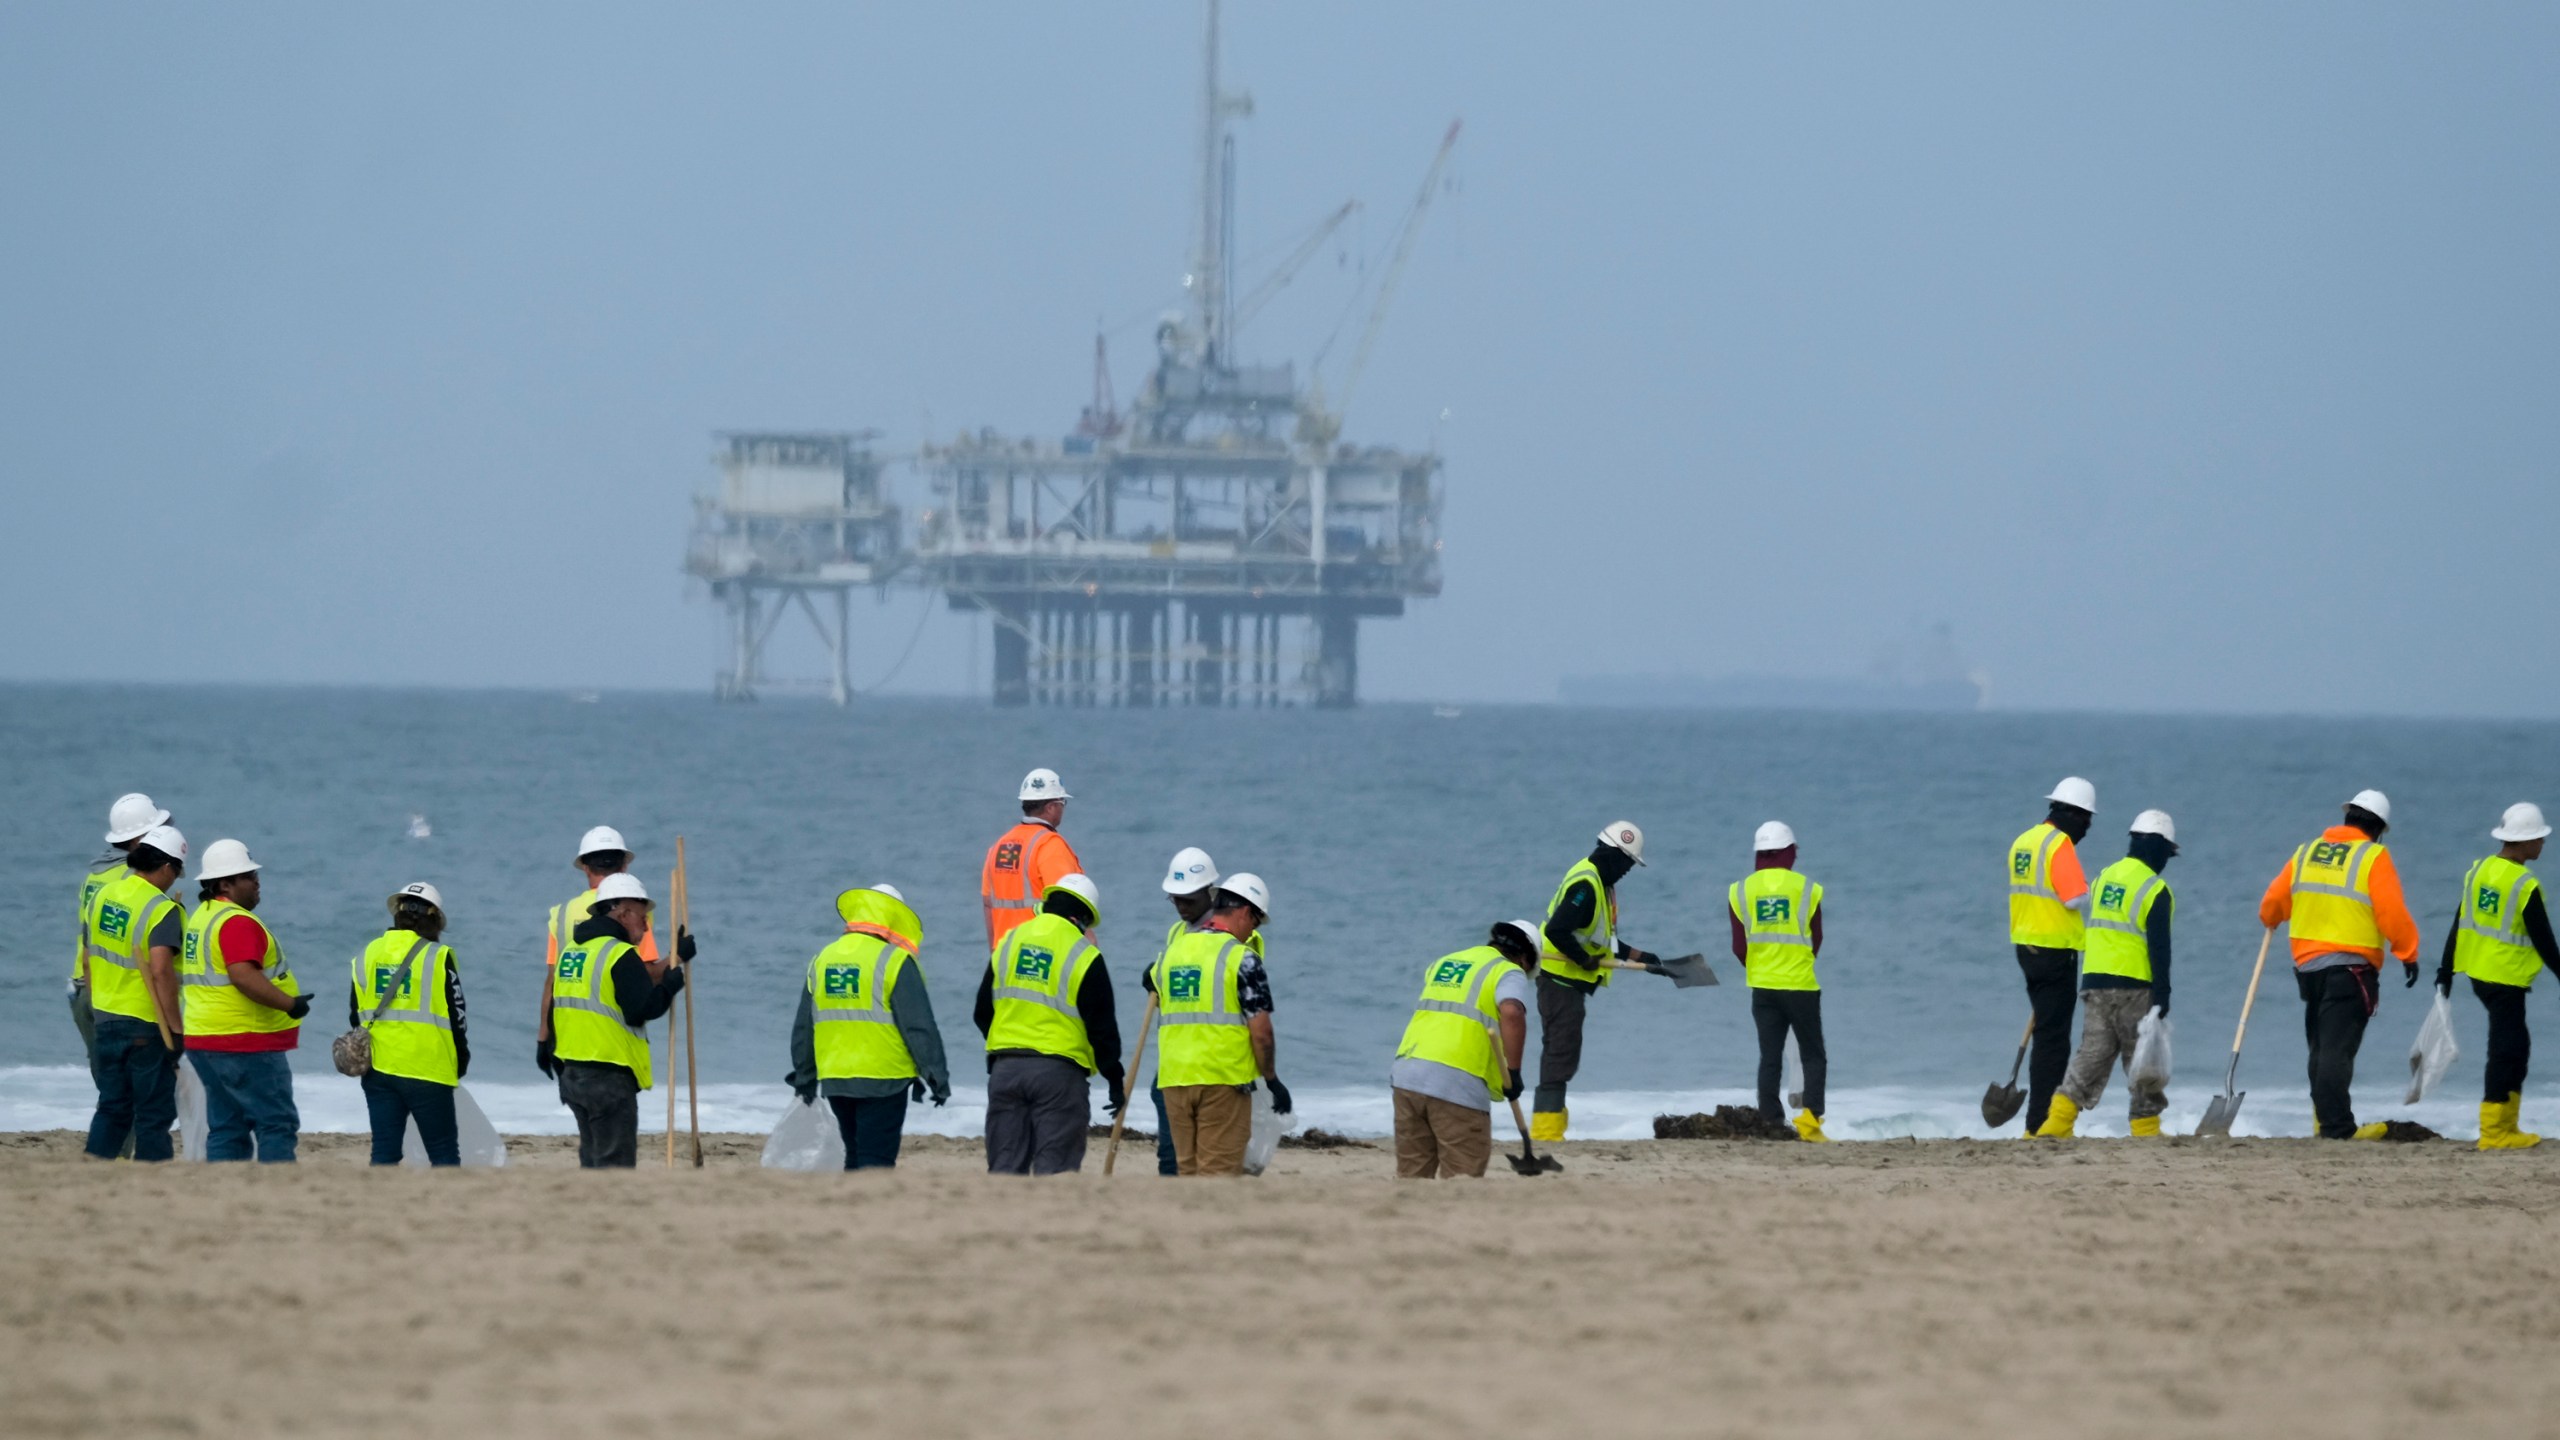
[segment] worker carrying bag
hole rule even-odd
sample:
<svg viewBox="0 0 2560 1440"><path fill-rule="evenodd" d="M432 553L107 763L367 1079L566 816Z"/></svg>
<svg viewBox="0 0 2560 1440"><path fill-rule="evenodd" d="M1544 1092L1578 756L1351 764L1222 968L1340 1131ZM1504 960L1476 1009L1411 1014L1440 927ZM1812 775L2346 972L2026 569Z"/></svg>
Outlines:
<svg viewBox="0 0 2560 1440"><path fill-rule="evenodd" d="M360 1078L370 1073L372 1066L372 1049L369 1031L404 989L419 956L435 947L417 944L382 989L380 1001L361 1027L345 1031L332 1042L331 1053L334 1066L343 1075Z"/></svg>

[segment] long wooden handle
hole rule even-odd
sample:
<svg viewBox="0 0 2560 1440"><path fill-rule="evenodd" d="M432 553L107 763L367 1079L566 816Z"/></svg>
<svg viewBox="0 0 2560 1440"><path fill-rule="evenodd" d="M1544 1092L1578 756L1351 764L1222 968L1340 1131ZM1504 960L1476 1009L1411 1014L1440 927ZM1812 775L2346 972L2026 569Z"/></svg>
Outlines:
<svg viewBox="0 0 2560 1440"><path fill-rule="evenodd" d="M2025 1027L2008 1082L2009 1088L2014 1088L2032 1039L2035 1026L2035 1017L2031 1011L2030 1018Z"/></svg>
<svg viewBox="0 0 2560 1440"><path fill-rule="evenodd" d="M1151 991L1131 1061L1125 1073L1123 1104L1115 1117L1103 1167L1103 1173L1106 1177L1112 1174L1125 1123L1127 1109L1134 1101L1135 1084L1141 1069L1148 1039L1157 1010L1158 997Z"/></svg>
<svg viewBox="0 0 2560 1440"><path fill-rule="evenodd" d="M674 1168L676 1143L675 1137L676 1103L675 1083L676 1053L674 1024L671 1018L666 1028L665 1088L666 1110L664 1163L666 1168ZM671 910L676 906L683 882L681 860L670 874L667 893Z"/></svg>
<svg viewBox="0 0 2560 1440"><path fill-rule="evenodd" d="M684 993L686 1068L691 1156L695 1169L704 1165L699 1118L698 1061L695 1042L693 991L689 962L680 960L679 964L687 982ZM674 900L679 938L689 929L689 887L684 836L676 837L676 878Z"/></svg>
<svg viewBox="0 0 2560 1440"><path fill-rule="evenodd" d="M2274 932L2272 926L2265 931L2252 975L2250 987L2244 999L2244 1003L2235 1034L2233 1053L2235 1060L2240 1051Z"/></svg>

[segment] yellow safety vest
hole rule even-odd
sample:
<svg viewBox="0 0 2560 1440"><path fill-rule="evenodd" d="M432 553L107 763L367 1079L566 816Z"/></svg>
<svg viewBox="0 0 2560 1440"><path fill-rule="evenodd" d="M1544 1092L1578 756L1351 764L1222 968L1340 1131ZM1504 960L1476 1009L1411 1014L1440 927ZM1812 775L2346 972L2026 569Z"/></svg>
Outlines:
<svg viewBox="0 0 2560 1440"><path fill-rule="evenodd" d="M2473 865L2464 879L2455 940L2455 971L2489 983L2528 987L2544 967L2525 926L2524 911L2528 898L2539 890L2539 880L2522 863L2493 855Z"/></svg>
<svg viewBox="0 0 2560 1440"><path fill-rule="evenodd" d="M1500 1095L1508 1080L1499 1043L1499 986L1504 972L1519 973L1518 967L1491 946L1478 946L1442 957L1426 969L1421 995L1396 1050L1396 1058L1432 1061L1485 1079L1490 1097Z"/></svg>
<svg viewBox="0 0 2560 1440"><path fill-rule="evenodd" d="M89 941L88 918L92 903L105 887L130 873L126 864L121 861L111 861L92 871L84 878L78 906L74 957L69 979L75 983L85 983L88 977L87 952Z"/></svg>
<svg viewBox="0 0 2560 1440"><path fill-rule="evenodd" d="M2289 933L2291 938L2379 952L2386 945L2375 915L2371 894L2371 872L2386 848L2375 840L2337 841L2321 839L2298 848L2292 861Z"/></svg>
<svg viewBox="0 0 2560 1440"><path fill-rule="evenodd" d="M378 1073L450 1086L459 1084L459 1062L447 996L451 948L410 931L393 929L376 938L350 962L360 1021L373 1015L393 977L408 963L409 971L395 995L370 1028L371 1068Z"/></svg>
<svg viewBox="0 0 2560 1440"><path fill-rule="evenodd" d="M871 934L845 933L813 957L806 983L812 1001L814 1053L818 1079L911 1079L919 1073L891 1011L890 997L912 958L908 952Z"/></svg>
<svg viewBox="0 0 2560 1440"><path fill-rule="evenodd" d="M611 981L611 969L623 954L634 949L628 942L610 937L600 937L562 949L552 971L552 1024L557 1058L620 1065L632 1070L642 1091L652 1088L651 1052L645 1029L626 1023Z"/></svg>
<svg viewBox="0 0 2560 1440"><path fill-rule="evenodd" d="M1193 929L1191 924L1178 920L1169 928L1163 947L1158 954L1160 959L1164 949L1168 949L1184 934ZM1243 942L1258 958L1267 958L1263 933L1258 930Z"/></svg>
<svg viewBox="0 0 2560 1440"><path fill-rule="evenodd" d="M1152 974L1162 1025L1157 1085L1161 1088L1197 1085L1251 1085L1258 1074L1246 1018L1241 1009L1239 977L1248 947L1223 932L1201 928L1178 935L1159 959Z"/></svg>
<svg viewBox="0 0 2560 1440"><path fill-rule="evenodd" d="M2101 974L2120 976L2148 983L2154 978L2148 948L2147 917L2155 904L2170 893L2164 879L2146 863L2128 856L2106 867L2092 884L2082 975Z"/></svg>
<svg viewBox="0 0 2560 1440"><path fill-rule="evenodd" d="M2011 943L2042 948L2078 950L2085 944L2082 915L2064 904L2053 887L2051 877L2051 858L2060 847L2071 844L2070 839L2047 821L2033 826L2014 841L2009 854L2009 891Z"/></svg>
<svg viewBox="0 0 2560 1440"><path fill-rule="evenodd" d="M1607 964L1615 955L1617 913L1612 888L1603 882L1595 864L1587 856L1568 869L1553 896L1547 915L1552 920L1577 882L1588 881L1597 897L1591 922L1572 934L1581 954L1564 957L1542 933L1540 970L1584 983L1609 984L1612 973ZM1597 964L1587 963L1597 951Z"/></svg>
<svg viewBox="0 0 2560 1440"><path fill-rule="evenodd" d="M1728 888L1729 911L1744 924L1746 981L1749 988L1795 991L1819 991L1810 929L1824 892L1821 886L1791 869L1758 869Z"/></svg>
<svg viewBox="0 0 2560 1440"><path fill-rule="evenodd" d="M574 930L590 917L596 891L590 887L571 900L552 907L548 913L548 932L553 942L550 949L555 959L574 945Z"/></svg>
<svg viewBox="0 0 2560 1440"><path fill-rule="evenodd" d="M90 966L92 1010L155 1024L161 1021L156 1002L144 978L144 963L149 953L148 936L165 909L180 908L179 902L145 879L129 871L95 893L86 916L85 952Z"/></svg>
<svg viewBox="0 0 2560 1440"><path fill-rule="evenodd" d="M1076 995L1098 952L1075 925L1060 916L1043 913L1009 930L991 954L993 1017L985 1040L988 1051L1025 1050L1071 1059L1089 1073L1096 1067L1092 1046L1076 1003Z"/></svg>
<svg viewBox="0 0 2560 1440"><path fill-rule="evenodd" d="M271 1034L298 1029L300 1022L287 1012L268 1007L244 995L233 982L223 953L219 929L232 916L246 917L266 935L267 951L261 973L289 997L301 993L276 936L256 914L224 898L200 905L187 923L177 968L185 1030L192 1035Z"/></svg>

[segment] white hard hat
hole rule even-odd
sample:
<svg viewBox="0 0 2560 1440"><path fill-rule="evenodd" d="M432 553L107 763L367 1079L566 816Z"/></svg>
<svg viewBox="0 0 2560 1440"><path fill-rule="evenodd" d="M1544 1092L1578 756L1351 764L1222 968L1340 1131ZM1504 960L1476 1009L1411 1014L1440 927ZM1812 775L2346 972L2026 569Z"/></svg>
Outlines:
<svg viewBox="0 0 2560 1440"><path fill-rule="evenodd" d="M178 830L164 823L154 827L142 835L138 843L176 860L184 861L188 854L187 842Z"/></svg>
<svg viewBox="0 0 2560 1440"><path fill-rule="evenodd" d="M607 851L630 853L630 848L619 831L611 827L601 825L592 828L583 835L576 853L579 857Z"/></svg>
<svg viewBox="0 0 2560 1440"><path fill-rule="evenodd" d="M1024 802L1062 800L1073 798L1064 788L1062 780L1054 770L1043 767L1033 769L1027 773L1020 785L1018 799Z"/></svg>
<svg viewBox="0 0 2560 1440"><path fill-rule="evenodd" d="M2141 812L2134 819L2129 828L2130 834L2155 834L2175 844L2175 831L2173 819L2167 812L2157 809L2149 809Z"/></svg>
<svg viewBox="0 0 2560 1440"><path fill-rule="evenodd" d="M1079 871L1062 877L1044 891L1044 900L1049 892L1064 891L1080 899L1098 920L1100 916L1099 892L1097 884L1088 876Z"/></svg>
<svg viewBox="0 0 2560 1440"><path fill-rule="evenodd" d="M2083 777L2071 776L2062 779L2046 798L2050 801L2072 806L2094 814L2097 809L2097 799L2094 785Z"/></svg>
<svg viewBox="0 0 2560 1440"><path fill-rule="evenodd" d="M1501 927L1511 929L1522 935L1528 948L1533 954L1539 951L1543 944L1542 931L1538 922L1527 919L1515 919L1501 922Z"/></svg>
<svg viewBox="0 0 2560 1440"><path fill-rule="evenodd" d="M1199 847L1186 847L1173 857L1168 874L1162 885L1164 892L1171 895L1190 895L1217 883L1219 874L1210 856Z"/></svg>
<svg viewBox="0 0 2560 1440"><path fill-rule="evenodd" d="M1236 896L1249 902L1266 917L1272 912L1268 887L1259 876L1246 872L1239 872L1222 878L1218 886L1219 890Z"/></svg>
<svg viewBox="0 0 2560 1440"><path fill-rule="evenodd" d="M111 807L106 842L110 844L121 844L141 839L148 831L167 822L170 817L169 812L156 806L148 795L137 792L120 796Z"/></svg>
<svg viewBox="0 0 2560 1440"><path fill-rule="evenodd" d="M425 882L414 882L393 893L387 900L387 907L396 914L400 901L407 899L421 900L441 913L443 909L440 893L432 884Z"/></svg>
<svg viewBox="0 0 2560 1440"><path fill-rule="evenodd" d="M2500 826L2491 832L2492 837L2503 842L2523 842L2544 838L2552 833L2552 827L2546 822L2539 806L2529 802L2520 802L2507 808Z"/></svg>
<svg viewBox="0 0 2560 1440"><path fill-rule="evenodd" d="M2390 802L2384 793L2374 789L2366 789L2358 792L2347 804L2353 807L2365 810L2387 825L2390 821Z"/></svg>
<svg viewBox="0 0 2560 1440"><path fill-rule="evenodd" d="M906 903L902 891L890 884L883 882L866 887L876 892L886 895L902 904Z"/></svg>
<svg viewBox="0 0 2560 1440"><path fill-rule="evenodd" d="M638 878L627 873L618 873L605 878L596 888L593 908L601 909L613 903L625 900L638 900L646 904L650 903L645 887Z"/></svg>
<svg viewBox="0 0 2560 1440"><path fill-rule="evenodd" d="M1600 842L1617 848L1640 867L1646 863L1643 858L1643 832L1632 821L1613 821L1600 831L1597 838Z"/></svg>
<svg viewBox="0 0 2560 1440"><path fill-rule="evenodd" d="M1786 823L1773 820L1760 825L1755 832L1754 843L1755 853L1782 850L1793 846L1797 843L1795 834Z"/></svg>
<svg viewBox="0 0 2560 1440"><path fill-rule="evenodd" d="M238 839L224 838L211 843L198 869L198 880L215 880L255 872L261 868L251 857L244 843Z"/></svg>

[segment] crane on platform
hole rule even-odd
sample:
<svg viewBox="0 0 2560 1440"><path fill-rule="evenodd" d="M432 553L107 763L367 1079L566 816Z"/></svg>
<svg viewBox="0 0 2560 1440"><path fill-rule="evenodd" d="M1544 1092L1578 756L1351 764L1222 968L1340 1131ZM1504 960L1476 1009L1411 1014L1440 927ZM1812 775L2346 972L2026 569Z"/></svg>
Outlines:
<svg viewBox="0 0 2560 1440"><path fill-rule="evenodd" d="M1299 244L1262 280L1235 305L1235 328L1239 333L1262 308L1292 281L1297 273L1348 218L1360 209L1360 201L1349 200L1317 224Z"/></svg>
<svg viewBox="0 0 2560 1440"><path fill-rule="evenodd" d="M1301 429L1309 439L1328 444L1339 433L1341 421L1377 341L1420 228L1439 187L1462 127L1462 119L1453 119L1428 168L1415 199L1404 220L1390 260L1381 277L1378 290L1360 340L1347 369L1338 400L1328 407L1323 402L1320 373L1311 373L1311 402L1304 413ZM1324 355L1321 350L1310 369L1319 372Z"/></svg>

